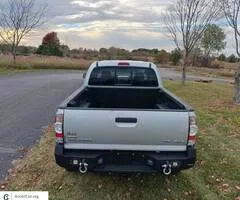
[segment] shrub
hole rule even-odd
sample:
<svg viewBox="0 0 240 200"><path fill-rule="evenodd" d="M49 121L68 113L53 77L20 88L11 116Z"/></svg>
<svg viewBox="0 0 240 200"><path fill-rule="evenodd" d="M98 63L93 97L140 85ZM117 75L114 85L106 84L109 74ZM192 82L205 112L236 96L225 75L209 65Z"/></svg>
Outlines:
<svg viewBox="0 0 240 200"><path fill-rule="evenodd" d="M238 62L238 58L233 54L229 56L227 60L229 61L227 62L234 63Z"/></svg>
<svg viewBox="0 0 240 200"><path fill-rule="evenodd" d="M51 44L43 44L45 45L40 45L39 48L38 48L36 53L39 54L43 55L56 56L62 57L63 55L63 53L58 46Z"/></svg>
<svg viewBox="0 0 240 200"><path fill-rule="evenodd" d="M171 60L174 65L178 65L181 59L181 51L180 51L177 49L176 49L172 51L170 57Z"/></svg>
<svg viewBox="0 0 240 200"><path fill-rule="evenodd" d="M165 64L169 62L170 60L170 55L167 51L163 50L161 50L161 52L160 50L158 54L155 58L156 62L161 64Z"/></svg>
<svg viewBox="0 0 240 200"><path fill-rule="evenodd" d="M218 60L222 61L226 61L226 56L223 54L221 54L218 58Z"/></svg>
<svg viewBox="0 0 240 200"><path fill-rule="evenodd" d="M220 63L217 59L213 59L211 62L209 67L212 68L218 69L221 68L221 64Z"/></svg>

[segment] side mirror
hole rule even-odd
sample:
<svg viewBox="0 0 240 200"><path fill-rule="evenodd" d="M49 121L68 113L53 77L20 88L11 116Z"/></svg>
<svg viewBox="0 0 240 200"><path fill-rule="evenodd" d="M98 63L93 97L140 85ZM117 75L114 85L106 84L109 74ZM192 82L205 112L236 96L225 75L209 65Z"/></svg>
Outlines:
<svg viewBox="0 0 240 200"><path fill-rule="evenodd" d="M86 72L84 72L82 76L84 80L86 77Z"/></svg>

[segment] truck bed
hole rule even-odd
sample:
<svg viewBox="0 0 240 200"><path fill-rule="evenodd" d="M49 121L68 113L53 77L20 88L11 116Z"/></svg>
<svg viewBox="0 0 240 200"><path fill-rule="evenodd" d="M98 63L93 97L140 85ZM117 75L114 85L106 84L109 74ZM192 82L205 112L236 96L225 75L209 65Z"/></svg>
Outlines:
<svg viewBox="0 0 240 200"><path fill-rule="evenodd" d="M186 110L185 106L180 103L173 98L161 89L157 88L152 89L146 88L148 89L140 88L142 89L130 88L111 88L87 87L78 94L69 102L68 101L67 107L74 107L95 109L108 109L106 108L115 109L161 109L182 110Z"/></svg>

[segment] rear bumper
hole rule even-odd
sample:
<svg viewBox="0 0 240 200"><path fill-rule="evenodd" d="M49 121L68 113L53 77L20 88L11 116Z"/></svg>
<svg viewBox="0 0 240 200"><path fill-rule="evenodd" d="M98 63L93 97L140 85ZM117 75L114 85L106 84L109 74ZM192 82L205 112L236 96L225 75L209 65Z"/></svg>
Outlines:
<svg viewBox="0 0 240 200"><path fill-rule="evenodd" d="M64 146L56 143L55 151L55 155L56 163L60 166L72 171L77 171L79 168L79 164L74 163L73 161L76 160L80 163L84 160L88 165L88 171L109 172L157 172L162 171L162 165L168 163L172 165L174 170L188 169L194 166L196 159L196 151L195 147L188 147L187 151L183 152L160 152L126 151L116 151L76 150L67 150L62 147Z"/></svg>

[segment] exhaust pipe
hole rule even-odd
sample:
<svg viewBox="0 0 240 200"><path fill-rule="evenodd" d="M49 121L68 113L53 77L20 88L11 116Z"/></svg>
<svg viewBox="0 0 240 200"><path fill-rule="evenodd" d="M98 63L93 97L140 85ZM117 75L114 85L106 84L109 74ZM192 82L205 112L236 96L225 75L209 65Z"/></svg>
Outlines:
<svg viewBox="0 0 240 200"><path fill-rule="evenodd" d="M85 174L88 170L88 164L84 161L86 160L81 160L83 161L79 163L79 172L83 174Z"/></svg>
<svg viewBox="0 0 240 200"><path fill-rule="evenodd" d="M163 165L162 166L163 170L163 174L167 176L171 174L172 172L172 165L168 163Z"/></svg>

